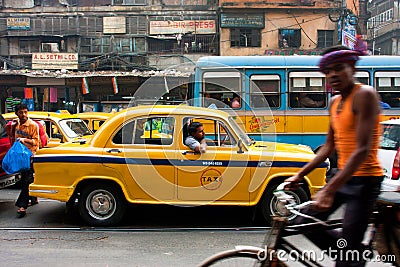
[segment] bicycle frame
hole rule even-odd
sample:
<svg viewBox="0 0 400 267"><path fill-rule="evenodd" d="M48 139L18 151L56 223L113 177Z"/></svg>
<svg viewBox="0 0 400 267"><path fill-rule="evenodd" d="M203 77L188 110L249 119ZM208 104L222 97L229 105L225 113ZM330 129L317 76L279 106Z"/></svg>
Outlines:
<svg viewBox="0 0 400 267"><path fill-rule="evenodd" d="M278 258L277 251L282 250L289 254L295 252L303 256L298 259L304 266L311 267L322 267L324 266L304 254L303 251L284 238L296 235L304 234L321 230L327 230L338 229L342 227L342 223L341 219L334 219L323 222L315 218L315 222L293 225L288 225L287 220L285 215L273 217L273 223L271 228L266 235L263 244L264 248L251 246L236 246L236 249L219 253L205 260L200 266L203 267L210 266L215 263L225 259L237 257L252 258L257 260L255 266L260 266L264 267L273 266L288 266ZM393 220L396 215L393 211L399 212L398 209L400 200L397 194L395 196L397 201L379 200L378 207L371 221L375 229L380 229L392 226L399 221ZM305 204L295 205L290 195L285 194L284 187L288 184L282 183L274 193L277 198L285 204L290 212L299 207ZM398 257L400 245L398 236L393 245L398 248L389 247L388 241L385 240L386 245L383 253L391 253ZM384 236L393 242L393 237L390 236L393 228L385 229ZM375 237L375 230L373 230L367 248L369 250L372 246L372 242ZM400 267L400 259L396 258L394 264ZM309 216L298 212L299 215L304 217ZM383 225L386 227L379 227Z"/></svg>

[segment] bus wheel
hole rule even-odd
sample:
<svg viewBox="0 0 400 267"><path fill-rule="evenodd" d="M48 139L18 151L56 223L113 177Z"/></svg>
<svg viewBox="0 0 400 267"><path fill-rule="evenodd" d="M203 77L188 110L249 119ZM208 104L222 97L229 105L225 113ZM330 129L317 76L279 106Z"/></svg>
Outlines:
<svg viewBox="0 0 400 267"><path fill-rule="evenodd" d="M78 204L79 213L81 217L87 224L95 226L108 226L118 224L122 219L126 209L126 202L120 189L115 185L108 183L99 183L95 184L90 184L82 189Z"/></svg>
<svg viewBox="0 0 400 267"><path fill-rule="evenodd" d="M267 223L272 224L272 216L279 215L283 215L288 216L288 222L292 221L297 215L293 214L289 215L287 210L282 203L280 203L273 193L279 184L279 182L268 187L266 191L265 191L261 200L260 206L260 212L263 218ZM308 196L303 188L299 187L298 189L294 190L290 190L286 191L287 194L292 195L297 204L299 204L309 200Z"/></svg>

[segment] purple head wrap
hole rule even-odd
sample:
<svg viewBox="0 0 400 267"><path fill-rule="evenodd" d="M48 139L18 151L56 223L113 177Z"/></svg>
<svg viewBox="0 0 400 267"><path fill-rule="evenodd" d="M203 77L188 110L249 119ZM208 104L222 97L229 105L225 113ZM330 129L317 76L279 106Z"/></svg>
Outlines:
<svg viewBox="0 0 400 267"><path fill-rule="evenodd" d="M354 65L359 60L359 56L363 56L368 54L367 51L367 44L362 38L360 35L357 35L356 38L357 39L355 44L353 50L341 50L333 51L324 55L321 59L319 63L319 68L321 72L324 72L328 65L341 62L342 63L346 63Z"/></svg>
<svg viewBox="0 0 400 267"><path fill-rule="evenodd" d="M358 51L352 50L338 50L326 54L322 57L319 63L319 68L321 72L324 72L328 65L339 62L344 63L355 64L355 62L359 60L359 56L363 54L362 53Z"/></svg>

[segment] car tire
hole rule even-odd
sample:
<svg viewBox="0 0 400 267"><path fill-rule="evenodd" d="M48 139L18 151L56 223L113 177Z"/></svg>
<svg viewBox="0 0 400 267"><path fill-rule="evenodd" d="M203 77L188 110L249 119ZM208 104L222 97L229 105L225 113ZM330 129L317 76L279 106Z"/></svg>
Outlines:
<svg viewBox="0 0 400 267"><path fill-rule="evenodd" d="M78 204L79 213L82 219L88 224L94 226L109 226L117 224L122 220L126 209L126 201L120 189L115 185L108 183L98 183L94 184L89 184L82 189Z"/></svg>
<svg viewBox="0 0 400 267"><path fill-rule="evenodd" d="M279 203L277 199L273 193L276 189L279 184L280 183L276 183L268 186L261 199L261 202L259 206L260 210L261 217L269 224L273 223L272 222L272 217L278 215L285 215L287 210L284 208L283 204ZM286 193L293 196L297 204L299 204L309 200L308 194L306 192L303 188L299 187L298 189L294 190L287 190ZM290 222L297 216L293 214L286 219Z"/></svg>

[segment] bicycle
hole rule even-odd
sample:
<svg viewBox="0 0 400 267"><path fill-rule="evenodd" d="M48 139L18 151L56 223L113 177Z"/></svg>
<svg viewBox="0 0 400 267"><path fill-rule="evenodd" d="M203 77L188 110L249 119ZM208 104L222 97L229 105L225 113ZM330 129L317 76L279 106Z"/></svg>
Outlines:
<svg viewBox="0 0 400 267"><path fill-rule="evenodd" d="M217 266L246 266L250 266L273 267L271 266L281 267L288 266L280 256L295 251L296 255L303 255L297 259L305 266L316 267L324 267L314 259L305 254L293 244L284 238L291 236L298 235L313 231L336 229L341 228L342 224L341 219L332 219L325 221L307 215L301 212L301 209L313 203L313 201L309 201L300 204L296 204L291 196L285 193L284 187L289 183L282 183L277 188L274 193L277 198L286 208L286 212L278 215L274 217L271 229L266 234L262 247L246 246L236 246L235 249L224 251L216 254L208 258L201 263L198 267ZM371 221L373 228L370 232L369 244L365 248L369 250L371 258L373 255L372 247L375 246L380 255L394 255L395 259L391 262L396 266L400 266L400 229L399 225L400 221L400 194L393 192L396 195L380 197L377 203L377 208ZM297 225L288 225L287 217L292 214L305 217L314 220L314 222Z"/></svg>

